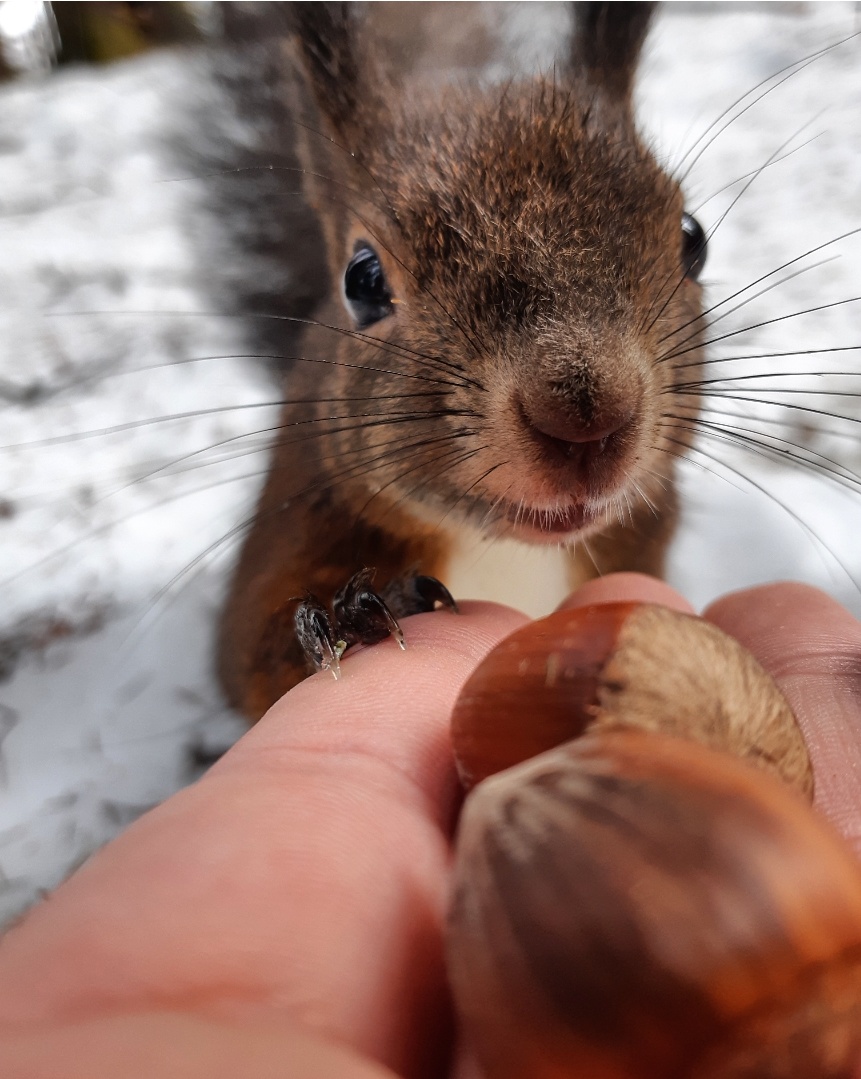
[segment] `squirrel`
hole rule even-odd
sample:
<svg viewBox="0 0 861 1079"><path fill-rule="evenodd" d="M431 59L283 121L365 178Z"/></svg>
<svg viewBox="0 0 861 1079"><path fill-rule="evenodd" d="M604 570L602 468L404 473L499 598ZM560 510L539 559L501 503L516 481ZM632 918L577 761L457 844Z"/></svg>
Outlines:
<svg viewBox="0 0 861 1079"><path fill-rule="evenodd" d="M695 394L673 400L677 372L669 354L684 340L685 383L696 373L703 327L699 273L706 256L706 235L685 207L681 189L637 134L631 88L654 6L649 3L578 3L558 65L548 75L499 85L429 87L394 74L384 63L361 4L286 4L294 116L305 193L323 228L329 294L299 340L298 355L285 374L285 398L265 486L237 564L220 624L219 671L229 701L253 721L307 673L309 665L292 628L298 599L313 593L298 614L313 635L333 599L385 598L375 626L451 599L440 585L465 533L565 546L571 584L610 571L633 570L660 575L677 516L674 465L687 448L698 405ZM376 594L369 587L365 567L374 567Z"/></svg>

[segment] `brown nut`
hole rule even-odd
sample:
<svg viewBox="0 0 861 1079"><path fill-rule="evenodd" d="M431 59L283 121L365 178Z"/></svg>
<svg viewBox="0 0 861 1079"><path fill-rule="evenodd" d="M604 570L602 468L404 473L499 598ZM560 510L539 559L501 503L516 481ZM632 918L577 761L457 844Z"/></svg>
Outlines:
<svg viewBox="0 0 861 1079"><path fill-rule="evenodd" d="M591 733L480 783L468 797L459 831L447 948L451 982L458 1013L486 1079L849 1079L861 1057L861 871L849 848L785 784L697 743L636 730L615 729Z"/></svg>
<svg viewBox="0 0 861 1079"><path fill-rule="evenodd" d="M733 754L779 776L812 799L813 775L807 751L788 703L763 668L738 642L703 620L661 606L632 603L615 603L564 610L524 627L502 642L473 673L458 699L452 721L452 741L461 777L468 788L485 777L585 733L621 725L690 738Z"/></svg>

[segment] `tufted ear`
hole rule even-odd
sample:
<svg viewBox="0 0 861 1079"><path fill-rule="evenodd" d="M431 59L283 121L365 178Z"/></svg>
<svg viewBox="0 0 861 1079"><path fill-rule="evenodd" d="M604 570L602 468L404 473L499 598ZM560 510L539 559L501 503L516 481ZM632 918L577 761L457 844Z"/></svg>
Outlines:
<svg viewBox="0 0 861 1079"><path fill-rule="evenodd" d="M318 115L326 122L331 135L355 151L359 149L361 138L380 107L382 78L365 40L363 20L360 13L364 5L357 3L298 2L289 4L289 19L301 73L314 101Z"/></svg>
<svg viewBox="0 0 861 1079"><path fill-rule="evenodd" d="M569 60L572 72L583 74L593 85L621 104L629 103L638 61L656 3L623 1L621 2L576 2L572 5L574 9L574 30L570 44Z"/></svg>

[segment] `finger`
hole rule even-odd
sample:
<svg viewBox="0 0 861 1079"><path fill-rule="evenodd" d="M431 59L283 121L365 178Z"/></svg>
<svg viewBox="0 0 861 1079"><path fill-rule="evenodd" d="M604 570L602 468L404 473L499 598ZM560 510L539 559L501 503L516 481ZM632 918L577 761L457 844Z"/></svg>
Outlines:
<svg viewBox="0 0 861 1079"><path fill-rule="evenodd" d="M469 605L463 617L444 612L408 619L406 653L389 641L346 658L340 683L323 673L296 687L200 782L142 818L0 942L0 1021L80 1016L152 1006L191 1009L222 1017L288 1014L407 1075L432 1075L444 1050L447 1008L440 940L449 852L447 829L457 794L448 741L449 716L459 688L483 654L526 619L516 612L488 605Z"/></svg>
<svg viewBox="0 0 861 1079"><path fill-rule="evenodd" d="M664 582L655 578L639 573L617 573L587 582L560 604L559 609L571 609L588 605L618 602L635 602L660 604L687 613L694 613L693 608L686 599Z"/></svg>
<svg viewBox="0 0 861 1079"><path fill-rule="evenodd" d="M765 586L725 597L705 610L704 616L747 646L777 681L793 707L811 754L816 784L815 804L854 845L861 854L861 624L833 599L813 588L795 583Z"/></svg>
<svg viewBox="0 0 861 1079"><path fill-rule="evenodd" d="M350 1050L323 1042L298 1028L280 1026L241 1026L173 1013L157 1013L106 1018L62 1025L41 1025L30 1029L0 1032L0 1055L6 1076L40 1079L68 1079L72 1074L93 1079L217 1079L285 1079L396 1079L389 1070L361 1059Z"/></svg>

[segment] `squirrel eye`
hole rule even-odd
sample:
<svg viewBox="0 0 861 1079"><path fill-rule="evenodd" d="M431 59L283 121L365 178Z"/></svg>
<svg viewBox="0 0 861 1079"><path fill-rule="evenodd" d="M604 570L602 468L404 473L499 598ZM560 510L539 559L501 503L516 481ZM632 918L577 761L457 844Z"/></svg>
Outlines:
<svg viewBox="0 0 861 1079"><path fill-rule="evenodd" d="M368 327L392 313L392 297L379 258L374 250L368 244L359 242L348 264L344 274L343 293L346 306L360 329Z"/></svg>
<svg viewBox="0 0 861 1079"><path fill-rule="evenodd" d="M689 213L683 211L682 218L682 265L686 276L694 281L698 280L707 256L707 238L704 230L697 220Z"/></svg>

